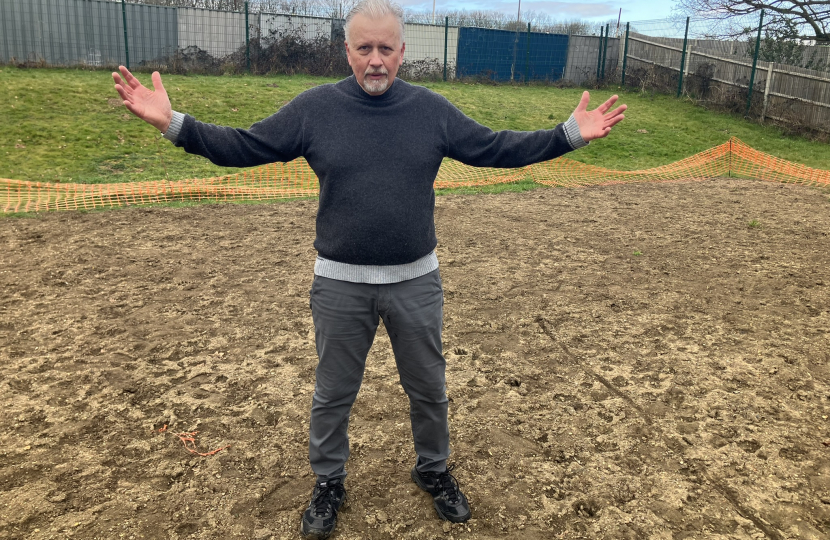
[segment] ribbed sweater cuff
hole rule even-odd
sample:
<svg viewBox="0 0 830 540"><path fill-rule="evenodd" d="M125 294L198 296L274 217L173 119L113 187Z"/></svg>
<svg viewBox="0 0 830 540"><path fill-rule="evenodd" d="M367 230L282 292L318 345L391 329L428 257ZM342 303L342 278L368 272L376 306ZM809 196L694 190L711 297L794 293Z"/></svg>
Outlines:
<svg viewBox="0 0 830 540"><path fill-rule="evenodd" d="M590 144L582 138L579 128L579 125L572 114L569 119L563 125L566 137L571 146L575 150Z"/></svg>
<svg viewBox="0 0 830 540"><path fill-rule="evenodd" d="M178 135L181 130L185 116L184 114L176 111L172 111L172 118L169 126L167 130L162 136L167 139L174 143L177 141Z"/></svg>
<svg viewBox="0 0 830 540"><path fill-rule="evenodd" d="M437 257L434 251L429 254L411 263L399 265L382 266L378 265L356 265L338 262L326 259L318 255L315 264L314 271L315 275L332 279L354 283L375 284L388 284L401 282L423 276L437 269L439 265Z"/></svg>

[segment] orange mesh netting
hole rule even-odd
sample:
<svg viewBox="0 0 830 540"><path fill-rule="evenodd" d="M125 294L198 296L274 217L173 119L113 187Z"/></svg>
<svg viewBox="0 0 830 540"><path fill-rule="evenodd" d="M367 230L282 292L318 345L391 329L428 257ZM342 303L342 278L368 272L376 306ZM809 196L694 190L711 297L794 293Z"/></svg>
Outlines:
<svg viewBox="0 0 830 540"><path fill-rule="evenodd" d="M71 184L23 181L0 179L0 206L6 212L53 210L87 209L179 201L221 200L226 201L259 200L317 196L319 189L318 179L304 159L300 159L287 163L274 163L235 174L215 178L174 181L160 181L102 184Z"/></svg>
<svg viewBox="0 0 830 540"><path fill-rule="evenodd" d="M107 184L73 184L34 182L0 179L0 206L3 212L22 212L52 210L87 209L177 201L217 200L222 201L264 200L317 196L319 189L318 179L303 158L287 163L276 163L231 175L205 179ZM436 189L515 182L530 176L535 182L551 186L572 187L633 182L660 182L710 179L726 175L830 188L830 171L806 167L755 150L733 137L726 143L671 164L638 171L619 171L584 164L564 157L518 169L474 168L448 159L442 164L435 182Z"/></svg>
<svg viewBox="0 0 830 540"><path fill-rule="evenodd" d="M564 157L530 166L534 182L552 186L569 187L637 182L656 182L701 180L729 175L739 177L823 187L830 187L830 171L812 168L787 161L753 149L733 136L728 142L671 164L649 169L633 171L619 171L583 164Z"/></svg>
<svg viewBox="0 0 830 540"><path fill-rule="evenodd" d="M700 180L729 175L730 170L730 141L718 146L671 164L649 169L630 171L613 170L585 164L563 157L530 166L534 182L551 186L572 187L638 182Z"/></svg>

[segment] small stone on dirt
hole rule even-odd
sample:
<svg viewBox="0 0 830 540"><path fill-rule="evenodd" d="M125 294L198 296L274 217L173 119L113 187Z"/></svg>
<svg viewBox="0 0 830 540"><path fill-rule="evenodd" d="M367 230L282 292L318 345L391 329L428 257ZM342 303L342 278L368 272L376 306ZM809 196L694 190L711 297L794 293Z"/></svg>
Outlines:
<svg viewBox="0 0 830 540"><path fill-rule="evenodd" d="M487 386L487 380L485 376L481 375L477 375L468 381L467 385L473 387L482 387Z"/></svg>
<svg viewBox="0 0 830 540"><path fill-rule="evenodd" d="M268 529L257 529L254 533L255 540L267 540L273 537L273 532Z"/></svg>

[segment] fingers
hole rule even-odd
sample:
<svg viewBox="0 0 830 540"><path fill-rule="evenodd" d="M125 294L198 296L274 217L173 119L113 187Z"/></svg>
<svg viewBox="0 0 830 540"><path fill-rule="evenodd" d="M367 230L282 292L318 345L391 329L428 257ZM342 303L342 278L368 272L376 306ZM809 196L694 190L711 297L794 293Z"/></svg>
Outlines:
<svg viewBox="0 0 830 540"><path fill-rule="evenodd" d="M590 100L590 95L588 91L584 91L581 98L579 103L575 111L576 112L586 111Z"/></svg>
<svg viewBox="0 0 830 540"><path fill-rule="evenodd" d="M156 91L166 92L162 83L160 72L154 71L151 78L155 92Z"/></svg>
<svg viewBox="0 0 830 540"><path fill-rule="evenodd" d="M605 129L607 131L605 132L610 131L611 127L612 127L621 121L625 118L623 114L619 114L619 115L610 119L606 121L605 125Z"/></svg>
<svg viewBox="0 0 830 540"><path fill-rule="evenodd" d="M628 108L626 104L622 104L613 111L612 112L611 114L620 114L626 110Z"/></svg>
<svg viewBox="0 0 830 540"><path fill-rule="evenodd" d="M618 99L618 95L612 95L606 102L599 106L597 110L604 114L615 104Z"/></svg>
<svg viewBox="0 0 830 540"><path fill-rule="evenodd" d="M142 86L138 79L132 75L132 74L127 68L123 66L119 66L119 70L123 78L130 87L134 89L138 88Z"/></svg>
<svg viewBox="0 0 830 540"><path fill-rule="evenodd" d="M116 84L116 89L117 91L120 87L125 89L129 87L125 81L122 78L119 73L113 71L112 75L113 79Z"/></svg>
<svg viewBox="0 0 830 540"><path fill-rule="evenodd" d="M128 94L124 87L120 84L116 84L115 89L118 93L122 100L126 102L131 100L130 99L130 94Z"/></svg>
<svg viewBox="0 0 830 540"><path fill-rule="evenodd" d="M118 72L113 72L112 76L116 84L115 88L123 100L127 101L130 100L134 89L142 87L137 79L123 66L119 66L120 75Z"/></svg>
<svg viewBox="0 0 830 540"><path fill-rule="evenodd" d="M627 110L627 105L623 104L618 107L609 113L603 115L607 118L612 118L619 115L622 115L625 110Z"/></svg>

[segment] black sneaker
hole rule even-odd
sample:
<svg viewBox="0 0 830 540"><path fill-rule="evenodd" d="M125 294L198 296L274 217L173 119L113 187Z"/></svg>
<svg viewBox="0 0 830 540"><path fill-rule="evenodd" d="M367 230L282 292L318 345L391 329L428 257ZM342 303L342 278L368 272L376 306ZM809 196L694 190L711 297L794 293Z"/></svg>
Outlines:
<svg viewBox="0 0 830 540"><path fill-rule="evenodd" d="M331 535L336 525L337 514L346 498L346 492L341 479L337 478L324 482L320 482L315 485L309 506L303 515L301 533L304 538L319 540L325 540Z"/></svg>
<svg viewBox="0 0 830 540"><path fill-rule="evenodd" d="M411 473L412 479L419 487L433 496L434 506L441 519L457 523L465 522L471 518L471 512L468 501L460 489L457 481L450 473L454 467L450 466L446 471L441 473L429 472L420 472L413 466Z"/></svg>

